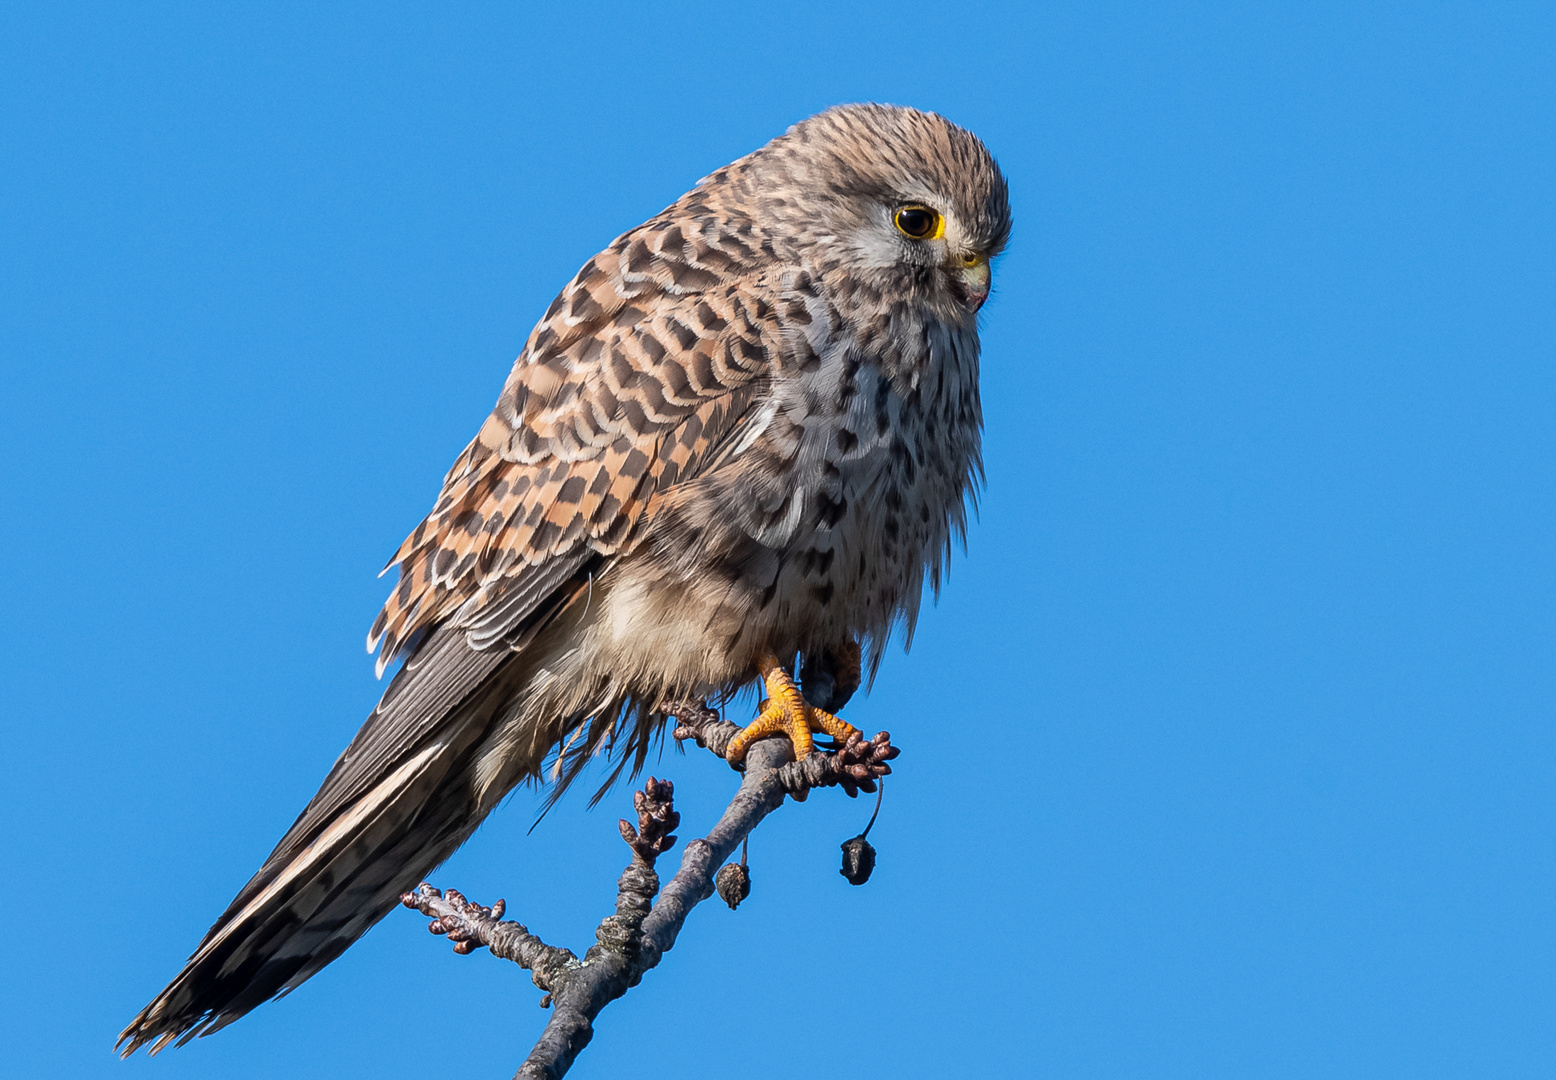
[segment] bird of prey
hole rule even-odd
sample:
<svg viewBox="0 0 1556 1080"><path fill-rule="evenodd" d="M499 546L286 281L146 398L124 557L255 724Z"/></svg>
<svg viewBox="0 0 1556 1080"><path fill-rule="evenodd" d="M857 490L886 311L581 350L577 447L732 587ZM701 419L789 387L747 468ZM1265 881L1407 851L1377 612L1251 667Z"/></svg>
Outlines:
<svg viewBox="0 0 1556 1080"><path fill-rule="evenodd" d="M561 788L599 752L637 770L665 720L654 707L668 699L727 699L757 678L766 683L766 707L728 752L737 761L752 738L783 731L803 758L819 731L844 739L855 729L803 697L813 667L857 687L862 646L871 672L894 629L911 632L927 577L935 589L981 472L978 314L1011 226L1005 178L980 139L936 114L872 103L835 108L798 123L763 147L706 177L681 198L586 262L534 328L490 415L450 469L435 507L392 557L400 578L368 635L379 669L405 658L381 700L308 805L174 979L121 1034L125 1054L212 1032L303 982L347 948L455 850L516 784L553 774Z"/></svg>

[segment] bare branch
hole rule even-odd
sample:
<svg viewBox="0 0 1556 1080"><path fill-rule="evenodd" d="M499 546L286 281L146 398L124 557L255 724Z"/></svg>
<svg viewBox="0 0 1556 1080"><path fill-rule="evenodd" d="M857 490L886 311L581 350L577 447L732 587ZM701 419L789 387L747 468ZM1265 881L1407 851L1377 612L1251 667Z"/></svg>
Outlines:
<svg viewBox="0 0 1556 1080"><path fill-rule="evenodd" d="M493 955L512 961L532 973L535 985L548 991L552 981L560 972L578 967L580 962L570 950L549 946L517 922L499 921L506 904L501 899L489 909L471 902L455 889L442 892L423 882L415 892L403 894L401 903L434 918L428 929L433 933L447 936L454 944L454 952L466 954L481 946L489 947Z"/></svg>
<svg viewBox="0 0 1556 1080"><path fill-rule="evenodd" d="M580 961L571 951L545 944L517 922L502 920L505 904L501 901L488 908L472 902L453 889L442 892L425 883L401 898L404 904L434 918L428 929L451 939L461 954L482 946L530 971L553 1013L517 1077L521 1080L562 1077L593 1035L593 1021L604 1007L638 983L672 947L692 908L714 893L714 874L763 818L780 806L787 794L801 802L811 788L837 785L853 796L860 790L872 791L898 752L884 731L870 741L856 735L834 752L817 752L796 764L786 737L760 739L746 752L741 786L710 833L686 844L679 869L661 889L654 860L677 841L672 832L681 819L673 807L673 785L651 778L633 797L639 823L619 822L620 833L634 854L618 881L616 912L600 922L595 943ZM691 739L721 756L739 727L723 721L700 703L665 703L660 711L677 717L676 739Z"/></svg>

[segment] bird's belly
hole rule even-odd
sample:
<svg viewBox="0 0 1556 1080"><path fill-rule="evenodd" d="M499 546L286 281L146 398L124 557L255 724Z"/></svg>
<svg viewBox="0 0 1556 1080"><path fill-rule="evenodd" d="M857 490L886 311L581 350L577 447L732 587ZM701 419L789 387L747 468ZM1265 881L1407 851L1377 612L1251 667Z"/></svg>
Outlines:
<svg viewBox="0 0 1556 1080"><path fill-rule="evenodd" d="M680 693L714 694L747 678L752 646L745 644L761 634L750 615L748 590L714 576L690 577L665 574L663 566L648 558L628 556L600 580L598 613L589 622L586 637L600 664L641 695Z"/></svg>
<svg viewBox="0 0 1556 1080"><path fill-rule="evenodd" d="M589 648L601 665L629 684L667 693L720 694L749 679L755 654L768 648L784 656L863 636L882 640L905 607L916 607L928 544L943 543L945 509L926 514L913 507L914 529L904 524L901 501L859 497L822 528L808 521L778 546L763 543L745 533L695 537L692 550L672 559L654 544L644 544L618 561L595 585L594 609L584 629ZM941 536L935 536L926 521L940 524Z"/></svg>
<svg viewBox="0 0 1556 1080"><path fill-rule="evenodd" d="M702 546L689 558L673 559L649 542L623 554L592 582L582 603L576 602L519 655L518 692L481 755L474 784L480 806L493 805L521 776L538 774L543 757L579 723L632 700L645 705L672 698L726 699L752 680L757 654L769 649L785 657L864 636L881 642L901 609L903 588L920 589L923 571L922 561L896 566L883 561L883 518L863 502L858 514L846 514L830 528L795 536L781 548L763 546L748 537L702 537Z"/></svg>

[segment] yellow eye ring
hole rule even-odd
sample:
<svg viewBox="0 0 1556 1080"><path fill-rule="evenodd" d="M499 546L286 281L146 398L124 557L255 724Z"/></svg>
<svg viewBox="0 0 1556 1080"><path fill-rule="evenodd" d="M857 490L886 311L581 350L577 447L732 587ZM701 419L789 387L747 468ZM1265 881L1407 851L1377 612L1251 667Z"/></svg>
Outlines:
<svg viewBox="0 0 1556 1080"><path fill-rule="evenodd" d="M916 240L927 240L940 239L944 234L944 219L939 213L930 208L921 205L913 204L898 209L893 216L894 225L903 235Z"/></svg>

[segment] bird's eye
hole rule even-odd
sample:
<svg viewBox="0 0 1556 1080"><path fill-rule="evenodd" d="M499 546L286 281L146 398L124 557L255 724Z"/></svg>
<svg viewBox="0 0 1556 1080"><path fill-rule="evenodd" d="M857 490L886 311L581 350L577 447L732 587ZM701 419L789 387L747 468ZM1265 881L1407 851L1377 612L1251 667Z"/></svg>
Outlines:
<svg viewBox="0 0 1556 1080"><path fill-rule="evenodd" d="M943 232L943 220L938 212L923 206L911 205L899 209L895 214L893 220L900 232L913 239L929 239L938 238Z"/></svg>

